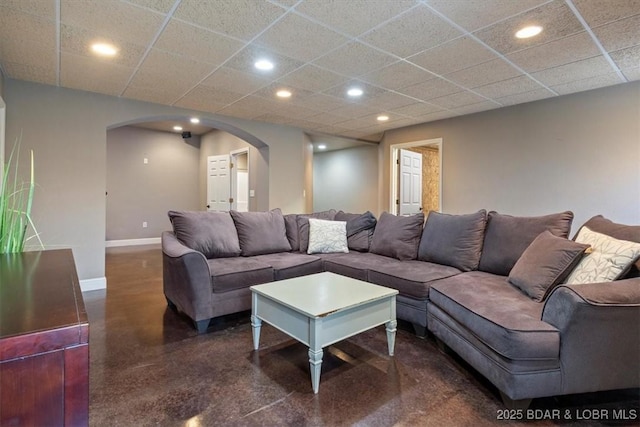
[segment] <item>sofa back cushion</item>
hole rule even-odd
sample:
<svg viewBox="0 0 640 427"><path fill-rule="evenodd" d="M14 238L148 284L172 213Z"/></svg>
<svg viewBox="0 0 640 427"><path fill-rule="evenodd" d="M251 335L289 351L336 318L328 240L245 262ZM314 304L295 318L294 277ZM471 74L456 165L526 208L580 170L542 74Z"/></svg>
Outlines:
<svg viewBox="0 0 640 427"><path fill-rule="evenodd" d="M392 257L401 260L414 260L417 258L418 248L424 222L424 213L408 216L398 216L385 212L383 212L378 221L374 232L370 249L371 253Z"/></svg>
<svg viewBox="0 0 640 427"><path fill-rule="evenodd" d="M508 276L512 268L525 250L539 234L546 230L557 236L567 238L573 218L573 213L569 211L537 217L518 217L500 214L493 211L489 212L481 258L478 269L483 271L500 275Z"/></svg>
<svg viewBox="0 0 640 427"><path fill-rule="evenodd" d="M351 250L362 252L368 252L370 247L371 241L377 221L374 215L368 211L363 214L346 213L342 211L338 211L335 216L335 221L346 221L346 227L348 247Z"/></svg>
<svg viewBox="0 0 640 427"><path fill-rule="evenodd" d="M592 231L610 236L616 239L639 243L640 243L640 225L626 225L613 222L610 220L605 218L601 215L597 215L588 220L582 227L587 227ZM640 277L640 260L638 260L631 268L623 278ZM575 240L580 231L579 229L574 238Z"/></svg>
<svg viewBox="0 0 640 427"><path fill-rule="evenodd" d="M233 219L238 235L243 256L251 256L256 255L291 251L291 246L287 238L284 218L280 209L275 209L268 212L240 212L232 210L230 213Z"/></svg>
<svg viewBox="0 0 640 427"><path fill-rule="evenodd" d="M297 218L298 214L288 214L284 216L286 235L288 240L292 251L299 251L299 238Z"/></svg>
<svg viewBox="0 0 640 427"><path fill-rule="evenodd" d="M174 233L179 240L186 246L202 253L209 259L214 258L235 257L241 254L239 239L233 219L228 212L185 211L169 211L168 215L172 224Z"/></svg>
<svg viewBox="0 0 640 427"><path fill-rule="evenodd" d="M517 287L536 302L542 302L551 291L566 278L581 260L586 250L591 247L587 244L581 244L568 239L555 236L548 231L544 231L529 245L512 269L508 279L510 283Z"/></svg>
<svg viewBox="0 0 640 427"><path fill-rule="evenodd" d="M326 220L335 220L336 210L332 209L326 211L311 213L313 214L305 214L297 215L298 234L299 250L301 252L306 253L308 248L309 238L309 223L308 219L311 218Z"/></svg>
<svg viewBox="0 0 640 427"><path fill-rule="evenodd" d="M455 267L462 271L476 270L480 260L486 224L486 210L481 210L475 213L462 215L449 215L431 211L428 216L422 235L418 252L418 259L421 260Z"/></svg>

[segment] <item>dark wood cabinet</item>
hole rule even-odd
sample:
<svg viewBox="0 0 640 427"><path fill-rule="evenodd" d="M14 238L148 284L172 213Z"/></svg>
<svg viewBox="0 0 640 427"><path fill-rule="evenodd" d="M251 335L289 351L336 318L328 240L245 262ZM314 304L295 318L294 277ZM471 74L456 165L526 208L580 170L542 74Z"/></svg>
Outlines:
<svg viewBox="0 0 640 427"><path fill-rule="evenodd" d="M0 426L88 426L89 384L89 326L71 250L45 251L0 255Z"/></svg>

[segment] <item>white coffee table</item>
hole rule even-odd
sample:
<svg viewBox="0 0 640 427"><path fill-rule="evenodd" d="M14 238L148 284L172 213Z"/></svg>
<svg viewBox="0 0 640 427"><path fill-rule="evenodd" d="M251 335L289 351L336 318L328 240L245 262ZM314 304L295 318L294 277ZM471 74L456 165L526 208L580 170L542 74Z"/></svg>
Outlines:
<svg viewBox="0 0 640 427"><path fill-rule="evenodd" d="M251 286L252 296L252 311L251 320L254 349L258 351L261 325L264 321L308 346L312 386L314 394L318 392L323 354L322 348L382 324L386 325L389 356L393 356L396 330L396 290L327 272L306 276L259 285Z"/></svg>

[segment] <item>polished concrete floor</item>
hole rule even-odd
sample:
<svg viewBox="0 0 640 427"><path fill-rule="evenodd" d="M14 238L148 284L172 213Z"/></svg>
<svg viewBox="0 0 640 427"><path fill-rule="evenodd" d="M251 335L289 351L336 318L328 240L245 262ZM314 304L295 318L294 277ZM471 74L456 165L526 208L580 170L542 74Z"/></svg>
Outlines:
<svg viewBox="0 0 640 427"><path fill-rule="evenodd" d="M637 425L640 412L640 392L636 390L578 395L534 400L528 413L505 413L495 389L460 359L440 352L432 339L417 339L406 325L398 331L395 357L388 357L384 326L374 329L325 349L319 394L312 394L306 348L268 325L263 326L260 351L253 352L249 312L228 316L213 323L206 334L198 335L186 318L168 309L162 291L161 251L156 247L107 248L106 269L109 290L83 293L90 321L90 423L94 426L351 426L476 426L502 424L518 425L519 421L504 421L499 418L529 418L527 425L623 425ZM623 414L636 420L613 421L614 411L617 416Z"/></svg>

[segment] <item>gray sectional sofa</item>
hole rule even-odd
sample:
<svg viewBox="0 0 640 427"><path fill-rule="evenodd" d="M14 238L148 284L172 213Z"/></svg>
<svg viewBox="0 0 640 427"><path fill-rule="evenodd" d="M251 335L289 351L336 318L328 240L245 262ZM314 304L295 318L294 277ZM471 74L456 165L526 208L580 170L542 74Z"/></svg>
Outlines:
<svg viewBox="0 0 640 427"><path fill-rule="evenodd" d="M168 212L174 229L162 234L164 292L169 306L191 317L200 333L206 331L211 318L251 309L250 285L327 271L397 289L397 318L412 323L418 336L431 332L443 349L453 350L498 388L506 405L526 407L532 398L594 391L640 387L640 273L639 248L624 246L628 269L616 264L604 283L564 284L568 277L574 281L593 247L583 242L568 240L573 214L568 212L536 217L515 217L482 210L469 215L448 215L431 212L425 224L423 214L401 218L384 212L377 221L371 213L351 214L331 210L307 215L284 215L277 209L267 212ZM349 252L306 253L319 237L308 218L336 221L343 223ZM620 225L599 216L590 219L582 228L628 243L640 243L640 226Z"/></svg>

